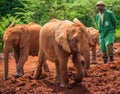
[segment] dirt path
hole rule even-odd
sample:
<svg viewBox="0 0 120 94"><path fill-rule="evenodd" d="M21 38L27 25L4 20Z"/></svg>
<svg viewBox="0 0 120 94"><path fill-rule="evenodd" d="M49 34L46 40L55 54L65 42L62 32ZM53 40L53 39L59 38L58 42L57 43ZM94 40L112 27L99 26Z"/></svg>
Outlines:
<svg viewBox="0 0 120 94"><path fill-rule="evenodd" d="M89 70L87 70L87 74L84 78L81 84L77 86L75 86L71 89L63 89L56 86L55 85L53 81L54 67L54 63L47 61L48 64L50 69L50 73L46 73L46 75L40 80L33 80L32 77L33 72L36 66L37 57L33 57L29 56L28 60L25 64L24 68L25 72L25 75L22 77L18 78L14 78L13 76L15 72L15 67L16 67L14 59L11 54L9 65L9 79L6 81L3 80L3 58L4 58L2 54L0 54L0 94L120 94L120 43L116 43L114 46L115 52L115 63L113 64L103 64L99 51L97 51L97 58L98 64L91 64L91 66ZM70 82L72 82L76 72L70 60L69 62L68 70L69 78ZM98 48L99 50L99 47Z"/></svg>

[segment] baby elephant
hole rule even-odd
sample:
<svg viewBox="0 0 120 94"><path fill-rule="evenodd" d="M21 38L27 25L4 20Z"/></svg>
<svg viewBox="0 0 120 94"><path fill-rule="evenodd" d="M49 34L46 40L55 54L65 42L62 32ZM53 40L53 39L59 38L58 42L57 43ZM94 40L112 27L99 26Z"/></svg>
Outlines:
<svg viewBox="0 0 120 94"><path fill-rule="evenodd" d="M37 56L38 54L39 44L38 46L39 42L39 32L41 28L41 26L37 24L36 24L33 22L30 23L26 25L24 24L19 24L15 26L13 26L13 23L7 28L4 34L4 38L3 36L4 42L4 58L5 56L4 61L4 80L7 80L8 72L8 60L9 52L13 47L14 53L14 55L16 63L16 70L15 77L19 77L24 75L24 71L23 68L24 64L28 57L28 55ZM48 66L45 64L44 66L46 71L49 71Z"/></svg>
<svg viewBox="0 0 120 94"><path fill-rule="evenodd" d="M99 44L99 34L98 30L94 29L96 28L91 27L87 28L87 29L90 40L89 38L90 41L89 42L90 49L92 52L92 62L93 64L97 63L96 60L96 45Z"/></svg>
<svg viewBox="0 0 120 94"><path fill-rule="evenodd" d="M52 20L44 25L41 30L40 34L39 43L40 46L39 47L38 63L36 71L35 71L33 76L36 80L37 79L42 75L42 65L45 61L45 58L50 61L55 62L56 71L55 72L55 83L60 84L61 87L68 87L70 86L69 83L67 69L67 65L69 56L72 55L73 58L72 59L74 65L75 65L77 73L76 74L75 79L75 83L77 84L81 82L85 74L84 72L84 68L82 65L83 62L89 67L90 57L88 39L88 35L86 27L78 20L77 19L72 22L68 21L63 21L55 19ZM84 57L86 61L83 61L82 61L81 57Z"/></svg>

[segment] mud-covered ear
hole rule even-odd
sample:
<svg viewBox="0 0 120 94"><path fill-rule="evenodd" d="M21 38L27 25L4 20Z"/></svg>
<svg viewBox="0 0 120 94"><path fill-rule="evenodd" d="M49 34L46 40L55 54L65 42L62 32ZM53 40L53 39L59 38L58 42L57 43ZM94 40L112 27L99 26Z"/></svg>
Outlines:
<svg viewBox="0 0 120 94"><path fill-rule="evenodd" d="M14 22L12 22L7 28L4 33L3 40L4 40L7 34L8 30L11 31L10 29L14 26Z"/></svg>
<svg viewBox="0 0 120 94"><path fill-rule="evenodd" d="M74 18L73 22L78 25L80 26L80 30L81 30L85 33L86 37L86 39L87 37L89 41L89 34L88 34L86 26L76 18Z"/></svg>
<svg viewBox="0 0 120 94"><path fill-rule="evenodd" d="M35 22L32 22L28 23L28 25L32 25L36 23Z"/></svg>
<svg viewBox="0 0 120 94"><path fill-rule="evenodd" d="M58 27L55 31L55 40L57 43L59 45L67 52L71 53L70 47L68 42L67 35L67 31L68 27L66 23L63 23L59 26Z"/></svg>
<svg viewBox="0 0 120 94"><path fill-rule="evenodd" d="M12 23L7 27L6 31L7 30L14 26L14 22L10 22Z"/></svg>
<svg viewBox="0 0 120 94"><path fill-rule="evenodd" d="M76 18L74 18L73 21L75 23L79 25L80 25L81 30L86 31L87 31L86 26Z"/></svg>
<svg viewBox="0 0 120 94"><path fill-rule="evenodd" d="M14 26L14 22L10 22L12 23L7 27L10 28Z"/></svg>
<svg viewBox="0 0 120 94"><path fill-rule="evenodd" d="M20 45L19 43L20 47L21 48L22 48L26 46L29 42L28 43L29 39L29 29L24 25L22 25L19 27L20 31Z"/></svg>

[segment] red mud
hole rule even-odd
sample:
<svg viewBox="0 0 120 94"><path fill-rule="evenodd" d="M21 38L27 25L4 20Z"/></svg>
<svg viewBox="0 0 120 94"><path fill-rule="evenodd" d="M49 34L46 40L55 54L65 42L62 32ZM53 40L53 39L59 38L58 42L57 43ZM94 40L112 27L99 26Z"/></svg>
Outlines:
<svg viewBox="0 0 120 94"><path fill-rule="evenodd" d="M3 67L4 69L3 62L3 54L0 54L0 94L120 94L120 43L115 43L114 48L115 51L114 64L103 64L99 50L97 51L97 60L98 64L91 64L91 65L90 69L87 70L87 74L84 78L81 84L77 86L73 86L73 88L71 89L66 89L60 88L54 84L53 80L54 68L54 63L47 61L48 64L50 69L50 73L45 73L48 74L44 76L43 79L35 80L32 79L33 72L36 66L37 57L33 57L29 56L28 60L25 64L24 68L25 74L23 77L18 78L14 78L13 76L15 72L15 69L16 65L13 57L12 54L10 55L9 64L9 79L6 81L3 80ZM69 61L68 69L69 79L71 83L76 72L70 60ZM99 49L99 47L97 48Z"/></svg>

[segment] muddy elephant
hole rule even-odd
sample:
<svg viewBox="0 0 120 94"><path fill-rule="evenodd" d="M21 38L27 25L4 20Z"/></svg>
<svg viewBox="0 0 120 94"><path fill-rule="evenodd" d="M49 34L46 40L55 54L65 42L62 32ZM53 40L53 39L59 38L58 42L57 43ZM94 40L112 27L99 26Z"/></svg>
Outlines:
<svg viewBox="0 0 120 94"><path fill-rule="evenodd" d="M41 75L42 69L42 65L44 62L45 58L50 61L55 62L55 69L56 67L55 76L55 83L60 84L61 87L69 87L67 68L68 58L71 54L72 56L72 60L74 65L75 65L77 72L75 78L75 83L77 83L81 82L83 78L85 73L84 74L84 69L82 65L82 63L87 64L89 64L85 66L89 67L90 61L90 57L88 39L88 35L86 29L86 27L79 21L78 23L76 18L73 22L69 21L63 21L55 19L52 20L44 25L42 28L39 37L40 35L39 43L40 41L39 45L41 45L39 49L38 57L38 61L37 68L34 73L33 77L34 79L38 79ZM86 61L81 60L81 57L84 57Z"/></svg>
<svg viewBox="0 0 120 94"><path fill-rule="evenodd" d="M13 49L14 51L14 55L16 63L16 70L15 77L19 77L24 75L24 71L23 68L24 64L28 57L28 55L36 56L38 55L39 45L39 34L41 27L40 25L36 24L33 22L30 23L25 25L26 24L19 24L15 26L14 27L14 23L11 23L10 27L9 25L5 32L3 37L4 43L4 80L7 80L8 74L8 58L10 50ZM47 72L49 70L46 63L45 63L44 67Z"/></svg>
<svg viewBox="0 0 120 94"><path fill-rule="evenodd" d="M99 33L97 29L96 31L96 29L92 27L88 27L87 29L88 33L90 40L89 38L90 42L89 43L90 49L92 52L92 62L90 62L94 64L97 63L96 58L96 45L99 44Z"/></svg>

